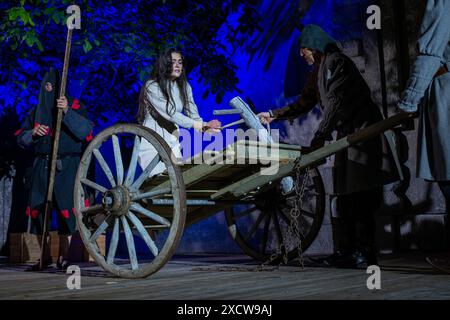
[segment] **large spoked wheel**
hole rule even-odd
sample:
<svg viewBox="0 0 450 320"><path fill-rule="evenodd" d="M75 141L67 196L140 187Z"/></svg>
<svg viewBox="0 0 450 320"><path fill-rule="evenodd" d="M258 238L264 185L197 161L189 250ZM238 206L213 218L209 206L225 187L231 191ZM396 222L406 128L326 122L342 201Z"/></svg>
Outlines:
<svg viewBox="0 0 450 320"><path fill-rule="evenodd" d="M172 151L165 141L155 132L139 125L129 124L119 124L106 129L96 136L86 149L79 166L75 182L74 195L75 211L78 229L87 251L102 268L120 277L131 278L146 277L160 269L173 255L180 241L184 227L186 212L185 188L180 168L172 161ZM171 186L147 190L140 190L143 184L158 165L164 165ZM138 162L138 155L142 144L148 142L158 153L142 171ZM110 231L111 239L105 253L101 252L97 242L100 235ZM160 200L174 205L158 213L149 209L150 205ZM92 165L100 169L96 177L103 176L103 181L93 181L89 174ZM130 146L131 159L124 162L121 150L126 149L126 141ZM128 168L124 167L125 162L129 162Z"/></svg>
<svg viewBox="0 0 450 320"><path fill-rule="evenodd" d="M299 256L299 248L303 252L308 249L316 237L323 222L325 205L325 195L323 183L320 173L317 169L311 169L308 174L300 180L300 184L304 184L302 180L307 179L305 186L305 191L298 207L300 211L298 216L292 215L291 211L295 205L296 197L295 192L284 195L279 184L255 197L254 202L248 205L236 205L225 210L227 225L231 235L244 253L253 258L265 262L281 262L285 256L289 261ZM294 226L298 222L298 229Z"/></svg>

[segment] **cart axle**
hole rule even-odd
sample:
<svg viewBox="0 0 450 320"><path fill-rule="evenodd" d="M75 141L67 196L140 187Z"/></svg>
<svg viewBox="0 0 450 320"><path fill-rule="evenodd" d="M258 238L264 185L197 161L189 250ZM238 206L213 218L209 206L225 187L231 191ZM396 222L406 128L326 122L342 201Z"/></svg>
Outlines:
<svg viewBox="0 0 450 320"><path fill-rule="evenodd" d="M129 192L125 187L121 186L117 186L112 189L105 192L103 197L102 204L105 210L110 212L114 215L118 217L125 215L128 211L131 205L131 198Z"/></svg>

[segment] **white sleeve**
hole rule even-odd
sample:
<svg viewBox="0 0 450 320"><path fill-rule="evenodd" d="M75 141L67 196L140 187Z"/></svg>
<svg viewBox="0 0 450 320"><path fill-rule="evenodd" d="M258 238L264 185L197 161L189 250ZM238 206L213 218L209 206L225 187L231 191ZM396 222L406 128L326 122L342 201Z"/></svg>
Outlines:
<svg viewBox="0 0 450 320"><path fill-rule="evenodd" d="M195 103L193 96L192 88L188 82L187 87L187 92L188 98L189 110L185 110L186 114L191 118L195 120L203 123L203 119L201 118L199 114L197 105Z"/></svg>
<svg viewBox="0 0 450 320"><path fill-rule="evenodd" d="M146 87L147 89L147 96L151 104L155 107L159 114L167 120L176 124L179 126L186 128L192 128L194 125L194 119L191 118L177 111L172 115L167 114L166 110L166 106L167 102L162 93L160 89L158 84L154 81L147 83Z"/></svg>

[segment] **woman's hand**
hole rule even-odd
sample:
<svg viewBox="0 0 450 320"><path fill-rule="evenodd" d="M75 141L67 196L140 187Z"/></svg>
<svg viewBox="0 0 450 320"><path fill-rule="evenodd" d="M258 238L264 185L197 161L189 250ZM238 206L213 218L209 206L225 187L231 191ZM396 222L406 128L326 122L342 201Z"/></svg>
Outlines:
<svg viewBox="0 0 450 320"><path fill-rule="evenodd" d="M32 131L32 136L33 138L38 137L46 136L49 132L49 127L45 125L38 125L40 126L36 126Z"/></svg>
<svg viewBox="0 0 450 320"><path fill-rule="evenodd" d="M221 122L219 120L215 119L213 120L212 120L206 123L205 127L208 129L220 129L221 127Z"/></svg>
<svg viewBox="0 0 450 320"><path fill-rule="evenodd" d="M206 123L203 128L203 131L211 134L215 133L219 133L221 130L221 123L219 120L215 119Z"/></svg>
<svg viewBox="0 0 450 320"><path fill-rule="evenodd" d="M263 125L270 124L272 121L273 123L274 118L272 117L271 116L269 112L262 112L257 115Z"/></svg>

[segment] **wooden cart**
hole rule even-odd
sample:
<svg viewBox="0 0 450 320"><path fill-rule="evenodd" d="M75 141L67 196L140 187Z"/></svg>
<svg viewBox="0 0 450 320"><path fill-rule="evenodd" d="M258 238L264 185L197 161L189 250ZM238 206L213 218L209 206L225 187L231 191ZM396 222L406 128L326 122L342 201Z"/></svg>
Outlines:
<svg viewBox="0 0 450 320"><path fill-rule="evenodd" d="M185 227L220 212L225 212L228 229L233 238L246 254L263 262L282 254L290 259L297 257L300 250L305 251L315 239L323 221L325 206L325 194L322 179L316 165L325 158L351 145L378 135L397 125L411 116L403 114L391 118L308 154L303 154L302 147L282 144L256 145L250 141L238 141L221 152L208 154L209 162L200 164L179 164L173 161L171 149L160 135L149 129L135 124L118 124L103 131L96 136L84 152L76 178L74 196L78 230L88 251L102 268L120 277L131 278L147 277L163 267L176 251ZM308 174L302 175L298 182L305 187L299 200L295 192L285 193L279 182L284 178L294 175L295 159L299 159L298 168L307 170ZM142 173L137 174L138 154L142 138L146 140L158 151L158 155ZM105 255L102 254L96 241L100 235L108 231L111 235ZM101 169L107 182L93 181L89 174L94 164ZM149 178L149 174L160 161L167 167L165 173ZM128 256L116 257L119 240L125 238ZM261 169L266 168L268 159L279 166L274 174L263 174ZM130 159L124 161L122 153L124 142L131 145ZM296 204L301 213L295 216L290 213ZM135 251L137 247L145 247L146 252L139 254ZM108 149L112 150L113 157L103 157ZM294 221L299 227L298 232L292 233Z"/></svg>

